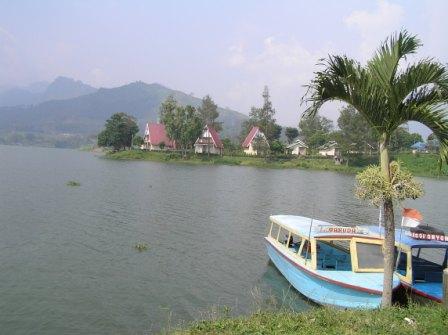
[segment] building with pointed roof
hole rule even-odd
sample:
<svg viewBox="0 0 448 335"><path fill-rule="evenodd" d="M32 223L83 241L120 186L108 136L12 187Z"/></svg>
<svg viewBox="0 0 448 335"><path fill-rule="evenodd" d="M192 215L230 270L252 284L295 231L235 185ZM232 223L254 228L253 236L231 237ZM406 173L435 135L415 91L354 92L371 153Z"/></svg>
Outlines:
<svg viewBox="0 0 448 335"><path fill-rule="evenodd" d="M197 139L194 145L195 149L195 153L204 154L204 153L211 154L217 154L221 155L223 152L223 144L217 131L210 125L205 125L202 132L201 136Z"/></svg>
<svg viewBox="0 0 448 335"><path fill-rule="evenodd" d="M299 156L304 156L307 154L308 146L302 141L298 138L286 147L291 153L291 154Z"/></svg>
<svg viewBox="0 0 448 335"><path fill-rule="evenodd" d="M336 141L330 141L326 143L318 148L319 152L319 155L329 157L340 157L341 155L340 151L340 147Z"/></svg>
<svg viewBox="0 0 448 335"><path fill-rule="evenodd" d="M258 153L256 149L254 147L254 141L259 139L265 141L266 145L269 146L268 142L265 135L264 134L260 129L259 127L255 126L253 126L249 133L243 142L242 145L244 152L249 155L257 155Z"/></svg>
<svg viewBox="0 0 448 335"><path fill-rule="evenodd" d="M174 149L176 148L174 141L170 140L166 133L166 130L164 125L160 123L147 123L145 128L143 149L150 150Z"/></svg>

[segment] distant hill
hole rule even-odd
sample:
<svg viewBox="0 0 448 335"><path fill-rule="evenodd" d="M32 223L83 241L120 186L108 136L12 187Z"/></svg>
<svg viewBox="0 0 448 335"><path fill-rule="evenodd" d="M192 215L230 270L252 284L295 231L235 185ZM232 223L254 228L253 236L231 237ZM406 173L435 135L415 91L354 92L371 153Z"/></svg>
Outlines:
<svg viewBox="0 0 448 335"><path fill-rule="evenodd" d="M171 93L180 104L201 105L201 99L186 94L182 92L170 89L159 84L148 84L141 82L135 82L121 87L107 89L101 88L91 93L63 100L52 100L43 102L36 105L28 106L0 107L0 143L25 144L33 144L33 141L40 142L41 136L46 137L44 145L47 145L49 135L61 141L58 146L77 146L80 142L80 136L87 141L94 139L96 134L102 129L107 118L118 112L124 112L134 116L138 119L139 126L142 132L147 121L157 121L160 105ZM219 108L220 119L223 123L222 137L237 138L240 132L242 122L248 117L230 109ZM64 80L58 82L57 89L50 87L58 81L58 79L45 90L46 97L62 96L70 90L64 90L69 86L74 87L73 83L69 83ZM72 137L76 138L76 144L69 144ZM83 91L83 86L79 85L79 92Z"/></svg>
<svg viewBox="0 0 448 335"><path fill-rule="evenodd" d="M39 82L31 84L26 87L19 87L7 89L0 92L0 106L8 106L31 105L38 104L46 101L68 99L77 97L95 92L97 89L80 81L65 77L59 77L49 84L46 82Z"/></svg>

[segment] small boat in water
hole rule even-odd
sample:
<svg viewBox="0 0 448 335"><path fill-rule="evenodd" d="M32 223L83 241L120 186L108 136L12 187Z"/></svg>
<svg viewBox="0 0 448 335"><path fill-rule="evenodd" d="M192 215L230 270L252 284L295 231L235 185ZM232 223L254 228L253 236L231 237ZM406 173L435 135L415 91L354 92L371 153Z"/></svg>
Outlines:
<svg viewBox="0 0 448 335"><path fill-rule="evenodd" d="M404 287L412 293L437 302L442 302L443 296L443 270L447 268L448 256L448 237L441 231L428 226L419 226L403 233L396 229L396 252L398 260L396 267L396 273L400 279Z"/></svg>
<svg viewBox="0 0 448 335"><path fill-rule="evenodd" d="M282 215L275 215L270 217L270 225L269 234L265 238L268 254L272 262L293 287L309 299L319 304L345 308L376 308L380 306L383 287L383 260L382 247L383 239L366 228L337 226L330 223L300 216ZM393 286L394 290L400 286L400 280L394 275Z"/></svg>

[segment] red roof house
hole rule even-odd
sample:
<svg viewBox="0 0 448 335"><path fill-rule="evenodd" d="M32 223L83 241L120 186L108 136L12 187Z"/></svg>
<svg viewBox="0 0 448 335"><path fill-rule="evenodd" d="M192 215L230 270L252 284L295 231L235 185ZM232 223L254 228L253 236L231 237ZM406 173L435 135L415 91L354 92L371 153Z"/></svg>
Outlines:
<svg viewBox="0 0 448 335"><path fill-rule="evenodd" d="M159 123L147 123L145 128L144 139L144 148L150 150L161 150L162 148L169 149L175 149L175 145L174 141L170 140L166 133L165 126Z"/></svg>
<svg viewBox="0 0 448 335"><path fill-rule="evenodd" d="M257 150L254 149L253 144L254 140L258 138L262 138L267 143L266 137L259 127L255 126L253 126L249 133L243 142L242 145L244 152L249 155L257 155Z"/></svg>
<svg viewBox="0 0 448 335"><path fill-rule="evenodd" d="M194 145L195 147L195 153L205 153L218 154L222 154L223 148L223 144L217 131L210 125L206 125L203 129L201 136L197 139Z"/></svg>

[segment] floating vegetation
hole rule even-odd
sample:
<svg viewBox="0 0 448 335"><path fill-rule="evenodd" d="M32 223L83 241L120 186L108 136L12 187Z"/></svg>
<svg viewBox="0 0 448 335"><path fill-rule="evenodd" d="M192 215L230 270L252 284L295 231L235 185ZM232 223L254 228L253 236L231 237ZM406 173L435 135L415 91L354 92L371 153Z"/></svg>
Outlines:
<svg viewBox="0 0 448 335"><path fill-rule="evenodd" d="M142 252L147 250L148 248L148 244L146 243L137 243L134 247L137 251Z"/></svg>
<svg viewBox="0 0 448 335"><path fill-rule="evenodd" d="M81 186L81 183L77 181L71 180L67 182L66 185L69 186L74 187Z"/></svg>

